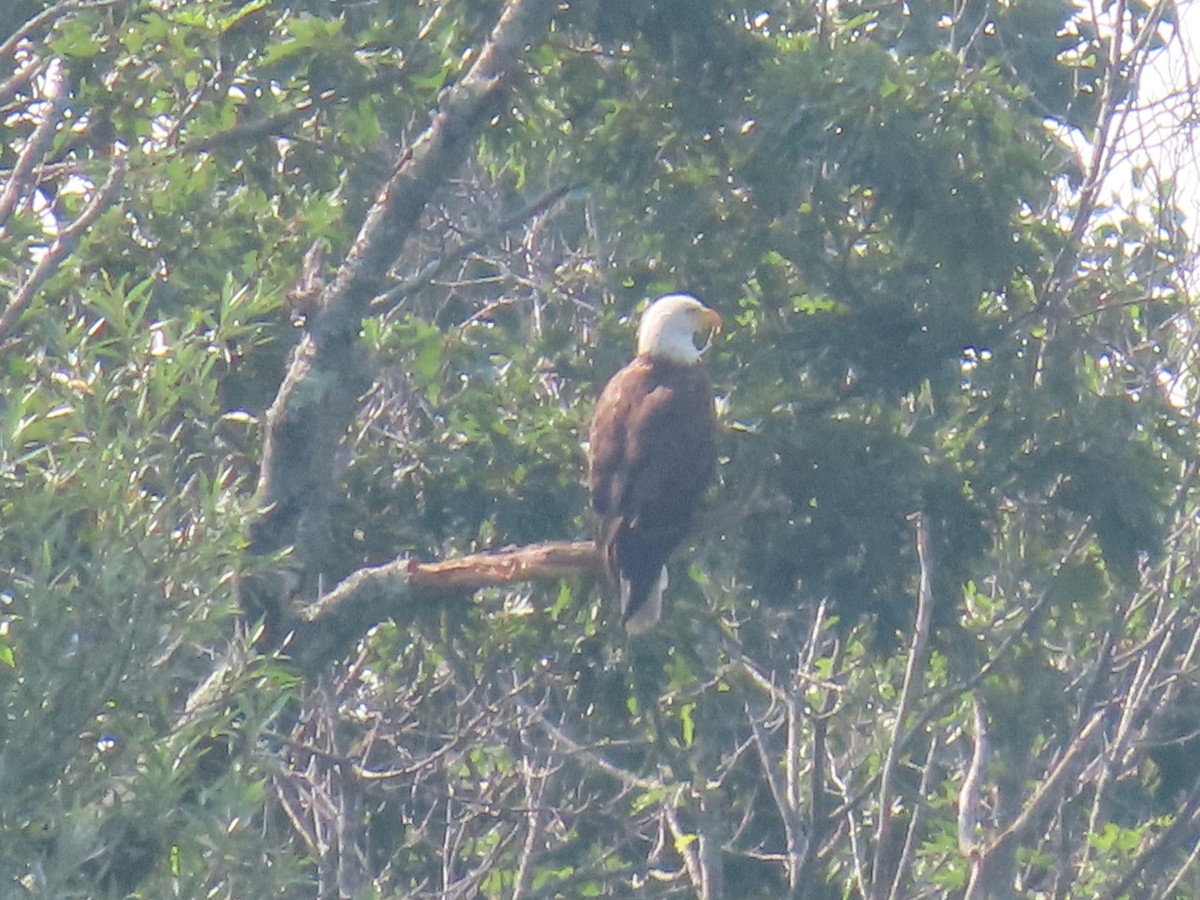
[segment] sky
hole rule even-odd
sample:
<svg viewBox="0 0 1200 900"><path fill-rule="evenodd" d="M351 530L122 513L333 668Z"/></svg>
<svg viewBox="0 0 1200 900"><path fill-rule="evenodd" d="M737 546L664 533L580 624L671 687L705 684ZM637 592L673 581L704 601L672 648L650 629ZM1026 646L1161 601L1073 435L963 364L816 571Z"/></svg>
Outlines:
<svg viewBox="0 0 1200 900"><path fill-rule="evenodd" d="M1196 239L1200 226L1200 125L1200 0L1189 0L1179 8L1179 40L1172 42L1151 61L1143 76L1138 113L1129 122L1126 145L1129 161L1134 165L1149 165L1158 173L1175 175L1180 204L1188 211L1194 246L1200 247Z"/></svg>

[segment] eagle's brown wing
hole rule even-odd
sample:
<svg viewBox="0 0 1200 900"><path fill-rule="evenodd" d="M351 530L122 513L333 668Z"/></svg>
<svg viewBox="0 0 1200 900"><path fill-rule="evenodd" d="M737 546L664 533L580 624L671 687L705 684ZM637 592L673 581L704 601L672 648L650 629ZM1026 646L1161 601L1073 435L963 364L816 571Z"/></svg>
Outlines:
<svg viewBox="0 0 1200 900"><path fill-rule="evenodd" d="M656 590L666 558L689 531L697 504L712 476L715 461L712 387L703 369L639 357L617 373L604 389L597 403L590 434L590 485L594 507L601 518L601 541L612 578L621 585L624 617L629 620Z"/></svg>

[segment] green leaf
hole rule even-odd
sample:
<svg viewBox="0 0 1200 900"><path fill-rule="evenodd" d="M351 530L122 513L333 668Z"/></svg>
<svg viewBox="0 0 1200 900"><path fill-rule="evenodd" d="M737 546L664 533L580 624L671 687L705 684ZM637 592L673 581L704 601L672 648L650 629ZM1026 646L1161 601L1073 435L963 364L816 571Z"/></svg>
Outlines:
<svg viewBox="0 0 1200 900"><path fill-rule="evenodd" d="M684 747L690 748L694 744L695 730L694 714L696 706L694 702L685 704L680 708L681 736Z"/></svg>

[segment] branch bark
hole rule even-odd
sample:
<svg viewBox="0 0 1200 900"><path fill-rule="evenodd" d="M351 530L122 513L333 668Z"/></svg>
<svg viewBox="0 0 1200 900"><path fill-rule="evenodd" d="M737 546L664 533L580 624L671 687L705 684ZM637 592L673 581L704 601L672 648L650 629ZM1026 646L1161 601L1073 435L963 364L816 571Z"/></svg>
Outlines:
<svg viewBox="0 0 1200 900"><path fill-rule="evenodd" d="M369 366L356 346L358 331L372 300L384 290L388 270L400 249L417 228L422 213L434 193L450 179L468 155L483 125L500 107L523 49L546 31L555 5L551 0L510 0L474 64L459 81L447 89L424 134L403 152L368 213L344 262L322 295L308 331L295 350L278 393L268 412L257 497L260 515L251 532L251 554L262 556L292 549L288 563L292 578L256 577L243 582L242 602L250 617L264 619L268 643L282 638L284 592L313 596L328 546L329 510L339 482L338 448L358 408L358 399L370 383Z"/></svg>
<svg viewBox="0 0 1200 900"><path fill-rule="evenodd" d="M406 559L356 571L318 600L298 610L294 619L284 621L292 636L286 650L301 670L314 673L342 656L366 630L408 606L457 594L469 594L483 588L529 581L552 580L601 572L601 558L593 541L544 543L475 554L436 563L419 563Z"/></svg>

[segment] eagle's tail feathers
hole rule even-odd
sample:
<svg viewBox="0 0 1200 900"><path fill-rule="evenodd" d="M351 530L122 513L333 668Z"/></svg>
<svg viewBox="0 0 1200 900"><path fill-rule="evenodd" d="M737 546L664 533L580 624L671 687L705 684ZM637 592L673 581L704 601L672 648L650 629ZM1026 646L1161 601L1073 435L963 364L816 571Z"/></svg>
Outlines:
<svg viewBox="0 0 1200 900"><path fill-rule="evenodd" d="M661 618L663 594L669 583L668 571L664 564L657 581L641 588L636 594L630 580L622 575L620 579L620 597L623 623L626 630L630 635L644 634L653 628Z"/></svg>

